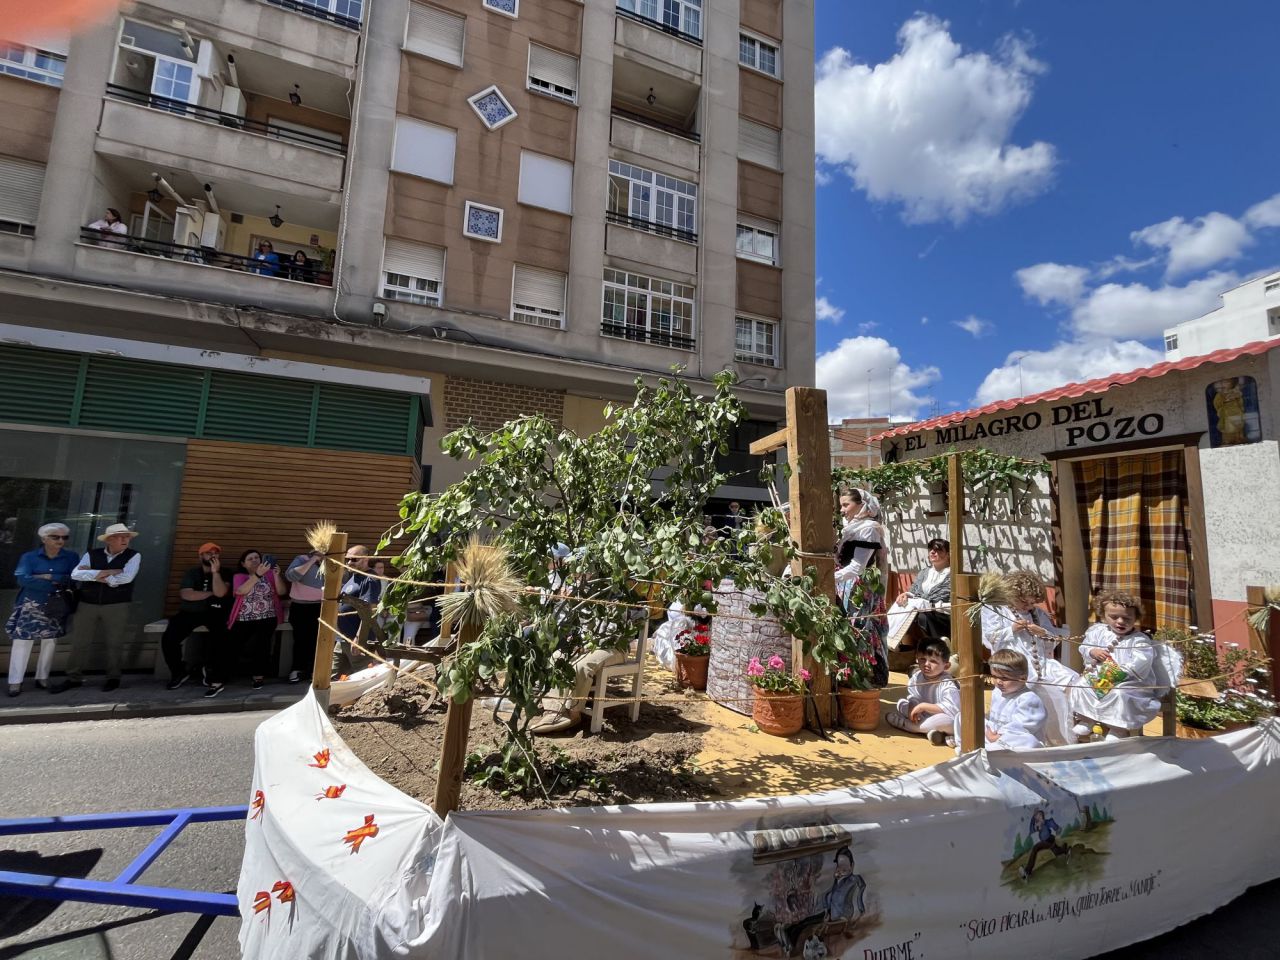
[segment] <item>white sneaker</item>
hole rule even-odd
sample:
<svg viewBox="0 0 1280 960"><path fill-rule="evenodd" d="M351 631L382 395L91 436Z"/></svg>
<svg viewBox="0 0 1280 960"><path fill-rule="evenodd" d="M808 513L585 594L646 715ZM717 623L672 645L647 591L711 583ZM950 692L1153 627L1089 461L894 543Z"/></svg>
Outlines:
<svg viewBox="0 0 1280 960"><path fill-rule="evenodd" d="M943 729L935 729L928 732L928 739L931 744L935 746L941 746L946 745L948 739L950 739Z"/></svg>
<svg viewBox="0 0 1280 960"><path fill-rule="evenodd" d="M1092 731L1092 727L1084 723L1077 723L1072 728L1072 732L1079 739L1083 741L1091 737Z"/></svg>
<svg viewBox="0 0 1280 960"><path fill-rule="evenodd" d="M945 745L950 748L958 749L956 740L954 736L950 735L946 735L945 740Z"/></svg>
<svg viewBox="0 0 1280 960"><path fill-rule="evenodd" d="M292 670L288 677L288 683L295 684L299 682L301 678L299 670Z"/></svg>

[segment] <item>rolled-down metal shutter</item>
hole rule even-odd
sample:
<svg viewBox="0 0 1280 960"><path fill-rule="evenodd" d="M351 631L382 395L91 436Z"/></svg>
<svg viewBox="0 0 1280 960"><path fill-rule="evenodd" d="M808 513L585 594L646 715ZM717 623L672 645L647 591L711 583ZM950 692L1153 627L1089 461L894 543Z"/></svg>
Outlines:
<svg viewBox="0 0 1280 960"><path fill-rule="evenodd" d="M576 93L578 86L578 74L579 64L577 58L531 43L529 50L529 76L549 84Z"/></svg>
<svg viewBox="0 0 1280 960"><path fill-rule="evenodd" d="M0 156L0 221L30 225L34 225L37 220L46 166L38 163Z"/></svg>
<svg viewBox="0 0 1280 960"><path fill-rule="evenodd" d="M421 3L411 2L406 39L406 48L414 52L458 66L462 66L464 44L465 18L454 15L438 8Z"/></svg>
<svg viewBox="0 0 1280 960"><path fill-rule="evenodd" d="M392 238L386 238L384 249L384 272L402 274L426 280L443 281L445 249Z"/></svg>
<svg viewBox="0 0 1280 960"><path fill-rule="evenodd" d="M780 131L740 117L740 130L738 155L740 159L762 165L776 170L781 168L780 155Z"/></svg>
<svg viewBox="0 0 1280 960"><path fill-rule="evenodd" d="M558 327L563 324L566 284L566 274L520 265L514 267L513 288L513 318L543 326Z"/></svg>

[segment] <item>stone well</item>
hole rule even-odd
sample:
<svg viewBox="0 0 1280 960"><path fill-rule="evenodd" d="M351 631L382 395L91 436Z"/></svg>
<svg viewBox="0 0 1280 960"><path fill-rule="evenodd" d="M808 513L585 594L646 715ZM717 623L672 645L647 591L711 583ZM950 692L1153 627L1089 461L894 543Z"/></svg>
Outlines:
<svg viewBox="0 0 1280 960"><path fill-rule="evenodd" d="M725 580L715 591L718 605L718 614L712 618L707 693L710 698L733 710L748 715L752 712L753 690L746 676L747 665L754 656L763 661L776 654L784 659L790 671L792 639L772 617L756 617L749 609L750 605L764 598L759 591L737 589L732 581Z"/></svg>

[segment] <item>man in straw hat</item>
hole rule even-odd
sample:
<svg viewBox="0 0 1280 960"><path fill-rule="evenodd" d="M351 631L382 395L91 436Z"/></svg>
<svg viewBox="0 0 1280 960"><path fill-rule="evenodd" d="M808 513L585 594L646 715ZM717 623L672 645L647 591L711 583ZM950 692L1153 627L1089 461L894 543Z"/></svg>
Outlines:
<svg viewBox="0 0 1280 960"><path fill-rule="evenodd" d="M53 689L55 693L83 684L82 671L88 648L93 641L100 623L105 635L107 666L107 678L103 686L103 691L112 691L120 686L122 652L130 604L133 594L133 585L140 569L141 555L130 547L130 541L138 534L121 523L111 524L97 539L104 545L84 554L71 576L79 585L79 604L73 624L66 680Z"/></svg>

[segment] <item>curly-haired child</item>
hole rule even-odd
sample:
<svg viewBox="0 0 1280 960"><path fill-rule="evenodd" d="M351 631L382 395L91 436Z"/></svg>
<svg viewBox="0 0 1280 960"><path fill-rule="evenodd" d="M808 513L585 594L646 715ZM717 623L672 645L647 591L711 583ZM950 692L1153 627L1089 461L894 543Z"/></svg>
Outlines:
<svg viewBox="0 0 1280 960"><path fill-rule="evenodd" d="M1086 667L1080 683L1071 688L1071 703L1078 721L1072 730L1080 740L1087 740L1096 724L1107 728L1106 740L1124 739L1158 716L1163 691L1157 681L1157 651L1155 642L1139 626L1143 611L1139 598L1119 590L1100 593L1095 602L1095 612L1099 621L1088 628L1080 649Z"/></svg>

